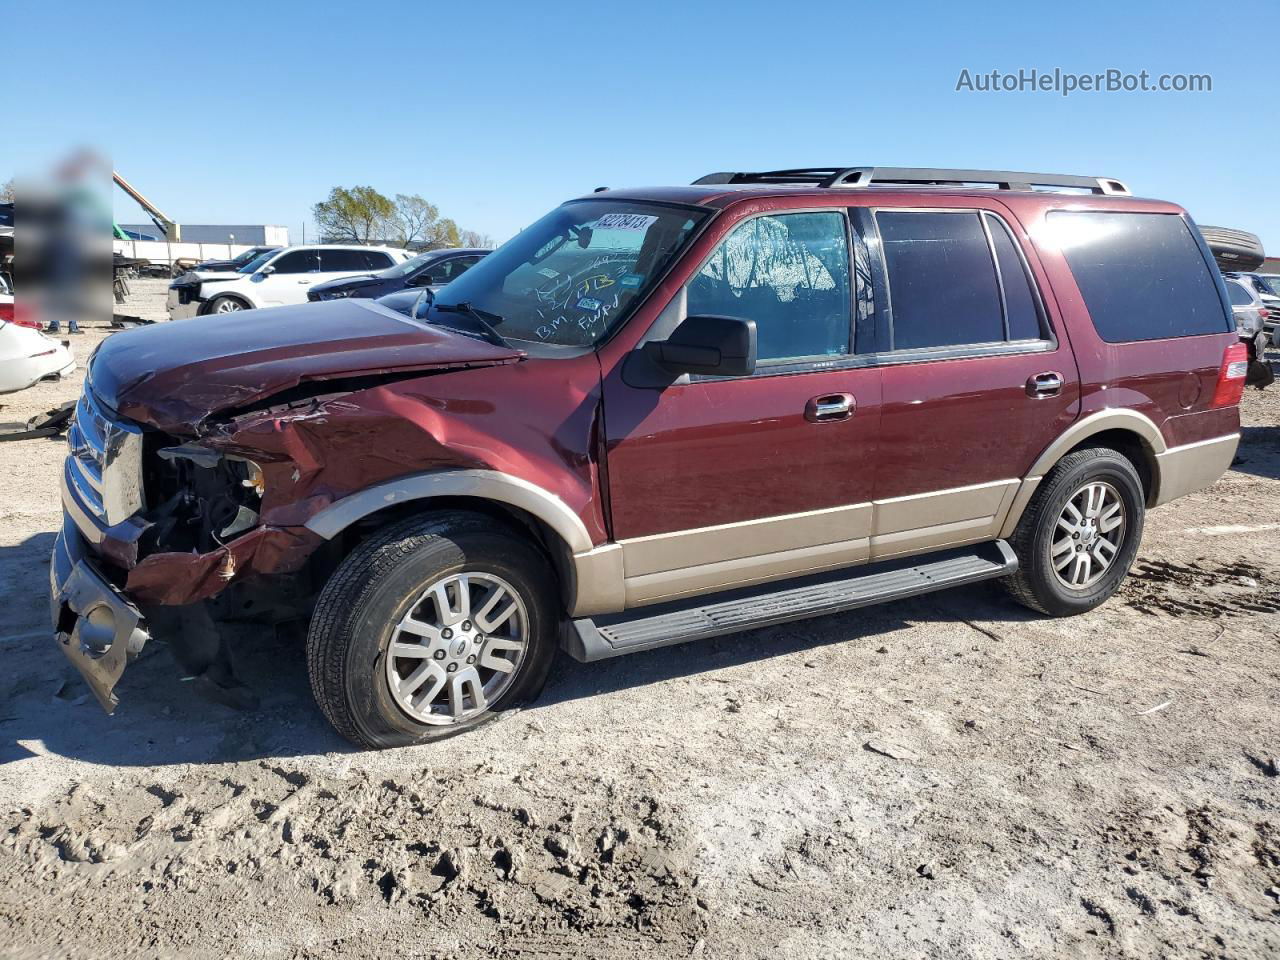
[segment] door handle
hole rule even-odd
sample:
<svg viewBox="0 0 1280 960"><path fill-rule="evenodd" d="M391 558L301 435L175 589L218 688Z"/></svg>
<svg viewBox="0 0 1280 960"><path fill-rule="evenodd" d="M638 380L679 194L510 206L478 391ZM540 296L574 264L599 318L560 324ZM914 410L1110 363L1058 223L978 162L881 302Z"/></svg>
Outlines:
<svg viewBox="0 0 1280 960"><path fill-rule="evenodd" d="M1042 398L1056 396L1060 394L1064 385L1064 380L1061 374L1056 372L1044 372L1030 377L1026 384L1026 390L1029 396L1036 398Z"/></svg>
<svg viewBox="0 0 1280 960"><path fill-rule="evenodd" d="M856 407L856 402L853 396L847 393L837 393L815 397L809 400L805 409L805 418L812 422L824 422L848 419L853 413Z"/></svg>

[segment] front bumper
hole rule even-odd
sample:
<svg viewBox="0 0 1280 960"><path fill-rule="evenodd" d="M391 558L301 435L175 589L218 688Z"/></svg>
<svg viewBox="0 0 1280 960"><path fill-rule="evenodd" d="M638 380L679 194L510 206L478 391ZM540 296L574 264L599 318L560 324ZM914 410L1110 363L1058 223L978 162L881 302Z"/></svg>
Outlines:
<svg viewBox="0 0 1280 960"><path fill-rule="evenodd" d="M137 656L149 638L141 612L98 571L85 547L85 542L71 518L64 516L63 527L56 540L50 564L50 600L55 642L83 677L106 712L112 714L118 702L113 691L129 660Z"/></svg>
<svg viewBox="0 0 1280 960"><path fill-rule="evenodd" d="M177 288L169 287L166 307L170 320L186 319L198 315L203 302L192 293L183 296Z"/></svg>

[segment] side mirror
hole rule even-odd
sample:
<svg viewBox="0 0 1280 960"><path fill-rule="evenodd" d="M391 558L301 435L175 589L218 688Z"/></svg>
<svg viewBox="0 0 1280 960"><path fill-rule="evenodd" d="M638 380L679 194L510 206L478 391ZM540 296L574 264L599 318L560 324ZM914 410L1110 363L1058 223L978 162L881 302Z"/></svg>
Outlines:
<svg viewBox="0 0 1280 960"><path fill-rule="evenodd" d="M675 374L687 373L714 376L748 376L754 372L756 363L756 328L754 320L720 316L691 316L680 323L667 340L647 342L642 349L647 356L663 368Z"/></svg>
<svg viewBox="0 0 1280 960"><path fill-rule="evenodd" d="M259 273L263 275L270 275L276 272L274 266L268 265L260 269Z"/></svg>

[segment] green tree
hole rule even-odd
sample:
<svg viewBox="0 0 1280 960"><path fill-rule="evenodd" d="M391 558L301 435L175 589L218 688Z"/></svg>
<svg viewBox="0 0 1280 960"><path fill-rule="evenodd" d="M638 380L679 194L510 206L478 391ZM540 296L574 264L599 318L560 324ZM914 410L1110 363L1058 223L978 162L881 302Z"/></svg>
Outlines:
<svg viewBox="0 0 1280 960"><path fill-rule="evenodd" d="M370 186L357 186L349 189L341 187L333 187L327 200L313 205L313 217L317 224L322 242L350 242L364 244L384 241L398 232L396 222L396 204Z"/></svg>
<svg viewBox="0 0 1280 960"><path fill-rule="evenodd" d="M441 218L436 220L427 234L423 239L422 249L430 250L454 247L460 246L459 230L456 223L452 219L446 218Z"/></svg>
<svg viewBox="0 0 1280 960"><path fill-rule="evenodd" d="M419 195L397 194L395 198L395 218L397 229L397 239L402 247L407 248L424 241L431 235L439 219L439 209Z"/></svg>

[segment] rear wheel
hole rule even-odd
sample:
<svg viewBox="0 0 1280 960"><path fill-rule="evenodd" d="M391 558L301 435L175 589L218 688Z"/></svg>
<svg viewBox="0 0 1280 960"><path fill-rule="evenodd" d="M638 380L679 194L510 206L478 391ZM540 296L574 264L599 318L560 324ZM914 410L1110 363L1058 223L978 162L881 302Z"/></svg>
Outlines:
<svg viewBox="0 0 1280 960"><path fill-rule="evenodd" d="M525 539L484 515L436 514L396 524L362 544L345 559L321 592L308 634L308 661L313 691L323 713L340 733L362 746L377 748L407 745L438 739L472 728L535 696L545 681L554 654L559 597L545 557Z"/></svg>
<svg viewBox="0 0 1280 960"><path fill-rule="evenodd" d="M1111 597L1127 574L1139 546L1145 517L1145 500L1141 481L1131 461L1108 447L1071 452L1045 477L1009 541L1020 561L1019 572L1003 581L1010 593L1028 607L1053 616L1075 615L1092 609Z"/></svg>

